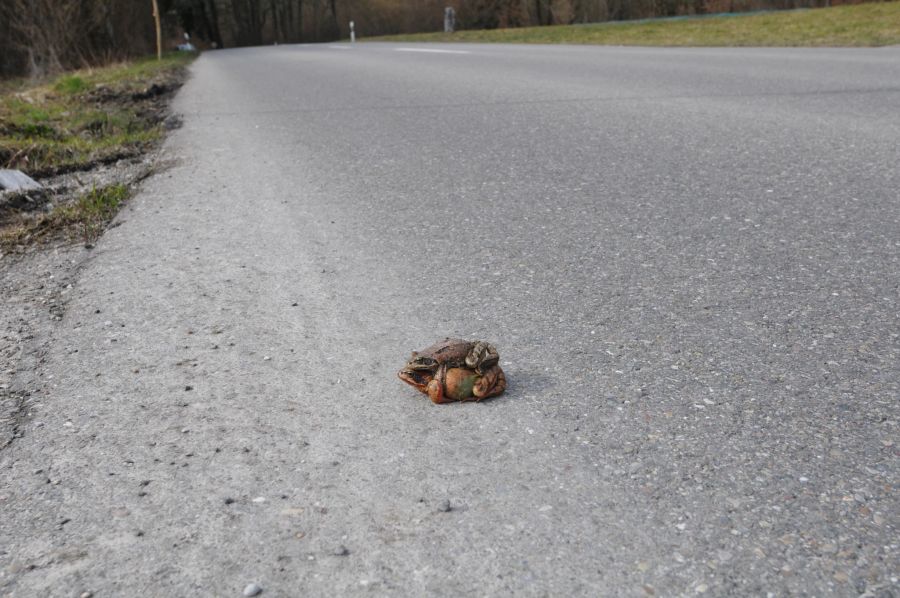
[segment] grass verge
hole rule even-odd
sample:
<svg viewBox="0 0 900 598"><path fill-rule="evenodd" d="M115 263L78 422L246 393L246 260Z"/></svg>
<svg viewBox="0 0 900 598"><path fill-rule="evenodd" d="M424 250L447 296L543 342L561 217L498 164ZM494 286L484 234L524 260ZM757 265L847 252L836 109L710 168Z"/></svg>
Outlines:
<svg viewBox="0 0 900 598"><path fill-rule="evenodd" d="M452 34L436 33L401 35L370 38L365 41L543 43L657 46L779 46L783 47L806 46L880 46L900 44L900 1L816 9L772 12L760 14L716 16L631 22L613 22L585 25L551 26L509 29L460 31Z"/></svg>
<svg viewBox="0 0 900 598"><path fill-rule="evenodd" d="M0 168L17 168L35 177L89 168L96 163L108 162L139 153L162 136L161 123L164 113L157 108L154 98L174 90L180 77L180 71L194 58L191 53L174 53L159 61L152 59L69 73L36 85L22 81L6 82L0 90Z"/></svg>
<svg viewBox="0 0 900 598"><path fill-rule="evenodd" d="M15 225L0 228L0 249L10 250L16 247L37 242L45 237L62 234L72 240L78 240L91 247L103 233L107 225L115 216L121 205L130 195L130 189L124 184L115 184L93 189L81 195L74 202L59 206L50 212L31 219L26 219Z"/></svg>
<svg viewBox="0 0 900 598"><path fill-rule="evenodd" d="M0 196L0 254L22 252L60 238L93 246L129 195L131 186L153 170L153 165L142 156L164 135L165 129L177 125L177 117L167 122L169 98L185 79L184 68L195 56L178 52L158 61L153 58L101 68L68 73L43 82L5 81L0 86L0 168L18 168L41 181L45 188L35 192L6 193Z"/></svg>

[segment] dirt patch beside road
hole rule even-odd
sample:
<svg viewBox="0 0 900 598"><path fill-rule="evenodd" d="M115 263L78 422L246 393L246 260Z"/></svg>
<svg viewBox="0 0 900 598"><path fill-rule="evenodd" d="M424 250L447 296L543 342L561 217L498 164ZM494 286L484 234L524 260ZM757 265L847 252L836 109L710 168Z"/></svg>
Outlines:
<svg viewBox="0 0 900 598"><path fill-rule="evenodd" d="M34 339L45 338L64 313L67 294L74 284L79 267L91 253L82 246L73 244L58 244L53 247L46 245L24 253L4 256L0 261L0 450L12 442L19 432L19 422L26 409L31 387L35 381L31 379L34 365L40 362L44 347Z"/></svg>

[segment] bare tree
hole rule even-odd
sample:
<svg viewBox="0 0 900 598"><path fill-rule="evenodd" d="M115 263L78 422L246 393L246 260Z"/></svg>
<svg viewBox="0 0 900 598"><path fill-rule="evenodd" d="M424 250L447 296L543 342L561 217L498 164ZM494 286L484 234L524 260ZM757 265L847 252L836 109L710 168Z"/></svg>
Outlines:
<svg viewBox="0 0 900 598"><path fill-rule="evenodd" d="M0 30L5 26L8 34L0 38L0 49L5 55L8 46L10 54L17 56L16 63L21 72L39 77L65 70L146 53L152 48L153 28L146 0L113 0L104 2L83 0L0 0L3 18L0 18ZM162 12L168 0L159 0Z"/></svg>
<svg viewBox="0 0 900 598"><path fill-rule="evenodd" d="M76 54L79 61L82 57L78 49L78 37L75 29L71 26L79 15L79 2L75 0L12 0L10 22L13 33L13 41L26 56L29 73L33 78L63 70L63 59Z"/></svg>

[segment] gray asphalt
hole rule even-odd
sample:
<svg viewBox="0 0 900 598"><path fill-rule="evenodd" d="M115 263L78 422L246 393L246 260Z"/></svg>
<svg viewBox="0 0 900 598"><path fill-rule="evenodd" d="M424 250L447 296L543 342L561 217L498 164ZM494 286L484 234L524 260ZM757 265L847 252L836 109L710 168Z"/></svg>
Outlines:
<svg viewBox="0 0 900 598"><path fill-rule="evenodd" d="M186 119L164 150L174 165L150 179L93 252L36 378L25 434L0 454L0 595L20 596L238 596L253 581L269 596L454 596L899 595L900 308L900 49L662 49L528 46L337 44L204 53L175 103ZM448 334L495 342L511 385L506 395L483 403L435 406L394 377L409 354Z"/></svg>

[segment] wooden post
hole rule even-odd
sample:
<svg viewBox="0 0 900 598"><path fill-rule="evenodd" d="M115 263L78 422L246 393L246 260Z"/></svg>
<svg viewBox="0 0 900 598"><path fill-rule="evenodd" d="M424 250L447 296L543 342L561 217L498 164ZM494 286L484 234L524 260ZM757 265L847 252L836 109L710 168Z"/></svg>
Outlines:
<svg viewBox="0 0 900 598"><path fill-rule="evenodd" d="M157 56L158 60L161 60L162 54L162 45L161 24L158 4L158 0L152 0L153 12L154 21L155 21L156 36Z"/></svg>

